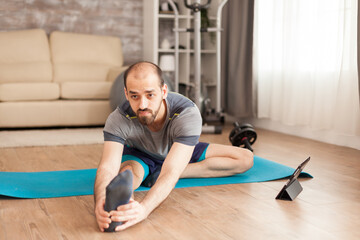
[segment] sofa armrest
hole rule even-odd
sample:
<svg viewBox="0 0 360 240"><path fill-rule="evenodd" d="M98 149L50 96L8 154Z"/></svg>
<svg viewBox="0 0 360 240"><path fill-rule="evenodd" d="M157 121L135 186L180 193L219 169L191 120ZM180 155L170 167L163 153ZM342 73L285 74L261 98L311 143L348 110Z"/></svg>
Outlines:
<svg viewBox="0 0 360 240"><path fill-rule="evenodd" d="M109 69L107 76L107 81L113 82L120 74L126 70L129 66L122 66L120 67L114 67Z"/></svg>

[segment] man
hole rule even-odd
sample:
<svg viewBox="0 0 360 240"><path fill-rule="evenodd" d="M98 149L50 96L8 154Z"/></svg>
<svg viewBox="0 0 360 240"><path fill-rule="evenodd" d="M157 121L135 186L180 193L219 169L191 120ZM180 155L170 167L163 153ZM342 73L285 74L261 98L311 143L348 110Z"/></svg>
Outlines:
<svg viewBox="0 0 360 240"><path fill-rule="evenodd" d="M231 146L198 142L201 132L202 122L200 112L194 103L180 94L168 92L167 86L161 78L161 69L156 65L149 62L138 62L129 67L124 74L125 95L128 101L111 113L104 127L104 144L103 155L98 168L94 189L95 201L95 212L98 224L101 231L109 227L111 221L123 222L115 231L121 231L145 219L161 202L165 200L175 186L179 178L228 176L244 172L251 168L253 164L253 154L249 150ZM144 179L149 179L155 183L141 202L131 199L129 203L118 207L116 211L106 212L104 208L106 187L117 174L128 169L133 173L133 189L138 188Z"/></svg>

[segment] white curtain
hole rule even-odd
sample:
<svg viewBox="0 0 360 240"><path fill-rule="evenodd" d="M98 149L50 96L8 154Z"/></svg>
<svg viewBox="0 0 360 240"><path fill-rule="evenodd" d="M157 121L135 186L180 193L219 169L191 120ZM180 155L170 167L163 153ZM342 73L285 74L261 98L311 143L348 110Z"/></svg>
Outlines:
<svg viewBox="0 0 360 240"><path fill-rule="evenodd" d="M360 114L357 67L357 0L259 0L255 2L254 37L254 79L257 85L257 103L258 123L266 127L277 125L286 132L340 145L348 146L360 149Z"/></svg>

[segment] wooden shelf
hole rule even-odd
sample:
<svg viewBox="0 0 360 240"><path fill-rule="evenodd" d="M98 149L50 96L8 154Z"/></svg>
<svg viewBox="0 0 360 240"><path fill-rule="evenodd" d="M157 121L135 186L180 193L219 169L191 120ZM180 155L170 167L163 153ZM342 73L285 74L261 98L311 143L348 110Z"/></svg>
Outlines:
<svg viewBox="0 0 360 240"><path fill-rule="evenodd" d="M175 53L175 50L173 49L158 49L158 52L161 53ZM200 51L202 52L200 53L209 54L216 54L216 50L209 49L205 49ZM194 52L194 50L192 49L179 49L179 53L189 53L193 54Z"/></svg>
<svg viewBox="0 0 360 240"><path fill-rule="evenodd" d="M144 31L143 36L144 40L143 51L143 56L144 60L159 64L160 56L166 54L175 54L175 49L162 49L161 46L162 41L166 38L170 41L170 46L175 46L175 33L173 32L175 16L173 12L165 12L159 11L159 4L163 1L157 0L143 0L143 27ZM202 43L201 58L201 71L206 82L205 84L208 88L208 94L214 104L216 103L216 73L217 69L216 54L216 44L212 43L210 37L202 33L201 38ZM188 32L181 32L179 35L179 45L185 47L185 49L179 49L179 68L178 75L179 84L184 84L190 88L194 87L193 78L189 76L194 73L194 48L193 50L194 33ZM179 13L178 18L179 28L193 28L194 20L194 16L191 10L187 9L181 0L178 4ZM211 4L215 9L221 1L220 0L213 0ZM209 17L210 21L214 22L214 10Z"/></svg>
<svg viewBox="0 0 360 240"><path fill-rule="evenodd" d="M171 14L159 14L158 17L160 19L175 19L175 15L173 13ZM182 15L178 15L178 18L181 19L190 19L194 17L192 16Z"/></svg>

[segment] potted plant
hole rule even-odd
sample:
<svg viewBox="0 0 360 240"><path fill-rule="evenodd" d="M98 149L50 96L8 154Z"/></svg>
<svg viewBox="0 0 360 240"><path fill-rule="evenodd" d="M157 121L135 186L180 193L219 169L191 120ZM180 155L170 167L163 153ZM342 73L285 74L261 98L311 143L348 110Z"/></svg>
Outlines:
<svg viewBox="0 0 360 240"><path fill-rule="evenodd" d="M201 28L207 28L214 27L214 26L213 22L209 19L208 14L208 9L206 8L207 9L202 9L200 10L201 16ZM211 42L214 44L215 44L216 37L216 33L214 32L209 32Z"/></svg>

